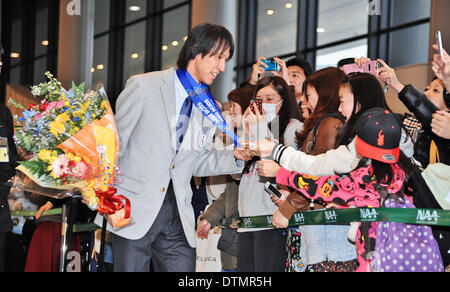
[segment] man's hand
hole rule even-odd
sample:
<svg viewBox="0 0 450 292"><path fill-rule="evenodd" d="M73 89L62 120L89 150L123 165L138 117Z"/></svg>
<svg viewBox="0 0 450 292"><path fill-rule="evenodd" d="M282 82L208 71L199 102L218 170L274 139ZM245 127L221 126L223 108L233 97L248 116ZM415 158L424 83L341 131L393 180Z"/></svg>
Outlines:
<svg viewBox="0 0 450 292"><path fill-rule="evenodd" d="M212 226L211 225L206 219L203 219L198 225L196 233L198 238L203 239L208 239L209 234L209 230L210 232Z"/></svg>
<svg viewBox="0 0 450 292"><path fill-rule="evenodd" d="M256 155L262 158L270 157L274 148L276 144L275 142L268 139L264 140L258 141L256 143L256 149L254 150Z"/></svg>
<svg viewBox="0 0 450 292"><path fill-rule="evenodd" d="M265 74L265 68L269 67L263 62L261 61L265 59L264 57L259 57L257 61L253 66L253 68L249 82L250 84L255 85L256 85L260 78L261 79Z"/></svg>
<svg viewBox="0 0 450 292"><path fill-rule="evenodd" d="M259 176L269 178L275 178L278 172L281 167L275 162L271 160L260 160L262 161L258 161L257 164Z"/></svg>
<svg viewBox="0 0 450 292"><path fill-rule="evenodd" d="M437 111L433 116L433 117L431 125L433 133L445 139L450 139L450 113L449 113L445 111Z"/></svg>
<svg viewBox="0 0 450 292"><path fill-rule="evenodd" d="M289 74L289 72L286 65L286 62L276 57L274 59L277 64L279 65L280 69L280 71L271 71L269 72L275 76L277 76L283 78L290 87L291 84Z"/></svg>
<svg viewBox="0 0 450 292"><path fill-rule="evenodd" d="M252 153L250 150L244 149L235 148L234 151L234 155L236 159L241 160L246 162L251 160L253 158Z"/></svg>

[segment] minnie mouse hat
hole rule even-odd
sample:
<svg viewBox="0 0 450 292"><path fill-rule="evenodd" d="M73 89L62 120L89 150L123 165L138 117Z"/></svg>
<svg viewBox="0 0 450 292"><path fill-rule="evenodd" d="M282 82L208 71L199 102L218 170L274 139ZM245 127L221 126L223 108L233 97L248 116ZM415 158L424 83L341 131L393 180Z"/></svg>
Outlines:
<svg viewBox="0 0 450 292"><path fill-rule="evenodd" d="M386 163L393 164L398 162L400 154L401 126L394 114L390 110L379 108L373 108L364 113L359 119L356 126L356 148L358 153L364 157Z"/></svg>

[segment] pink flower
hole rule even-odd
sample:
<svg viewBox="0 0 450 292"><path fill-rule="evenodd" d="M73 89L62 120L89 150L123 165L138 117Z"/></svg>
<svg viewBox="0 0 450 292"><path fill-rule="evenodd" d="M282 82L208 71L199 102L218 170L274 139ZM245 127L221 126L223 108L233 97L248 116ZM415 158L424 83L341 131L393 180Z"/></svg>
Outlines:
<svg viewBox="0 0 450 292"><path fill-rule="evenodd" d="M69 166L70 160L66 155L61 155L56 159L55 159L52 165L53 172L57 177L61 177L67 174L70 170Z"/></svg>
<svg viewBox="0 0 450 292"><path fill-rule="evenodd" d="M56 108L56 109L60 109L61 108L65 105L65 101L63 100L61 100L61 101L57 103Z"/></svg>
<svg viewBox="0 0 450 292"><path fill-rule="evenodd" d="M51 102L46 109L46 111L49 111L56 106L57 103L54 101L55 102Z"/></svg>
<svg viewBox="0 0 450 292"><path fill-rule="evenodd" d="M85 179L89 174L89 169L87 165L83 162L79 162L72 170L72 175L78 178Z"/></svg>

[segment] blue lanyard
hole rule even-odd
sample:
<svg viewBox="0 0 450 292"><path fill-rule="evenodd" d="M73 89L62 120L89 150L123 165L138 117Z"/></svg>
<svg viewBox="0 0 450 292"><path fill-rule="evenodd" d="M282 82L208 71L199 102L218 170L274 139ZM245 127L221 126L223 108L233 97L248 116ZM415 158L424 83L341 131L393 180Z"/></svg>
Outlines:
<svg viewBox="0 0 450 292"><path fill-rule="evenodd" d="M228 136L232 138L236 147L240 148L240 144L239 139L232 129L228 126L221 113L211 93L208 88L205 84L198 84L188 71L184 70L177 70L176 72L179 79L195 106L201 111L203 115L207 118L218 128Z"/></svg>

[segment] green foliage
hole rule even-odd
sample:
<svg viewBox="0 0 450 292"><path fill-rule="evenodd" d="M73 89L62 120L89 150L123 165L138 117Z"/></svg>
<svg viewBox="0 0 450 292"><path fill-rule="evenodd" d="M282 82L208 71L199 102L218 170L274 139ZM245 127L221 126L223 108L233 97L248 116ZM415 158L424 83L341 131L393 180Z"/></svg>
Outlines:
<svg viewBox="0 0 450 292"><path fill-rule="evenodd" d="M19 163L28 169L34 175L39 178L40 178L49 174L49 172L47 169L48 165L44 162L38 159L36 160L25 161L19 162Z"/></svg>

